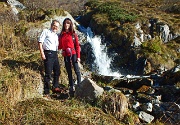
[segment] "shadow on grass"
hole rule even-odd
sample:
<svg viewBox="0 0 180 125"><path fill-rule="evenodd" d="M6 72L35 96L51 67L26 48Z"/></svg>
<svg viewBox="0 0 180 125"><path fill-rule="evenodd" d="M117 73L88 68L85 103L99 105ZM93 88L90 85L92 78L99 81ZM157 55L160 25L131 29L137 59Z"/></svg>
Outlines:
<svg viewBox="0 0 180 125"><path fill-rule="evenodd" d="M31 69L36 72L39 71L40 71L40 74L43 75L43 64L42 63L38 64L37 62L26 62L14 60L3 60L2 63L3 66L7 66L12 70L16 69L14 68L19 68L23 66L26 68Z"/></svg>
<svg viewBox="0 0 180 125"><path fill-rule="evenodd" d="M62 101L70 98L68 93L58 93L60 94L53 93L52 95L51 93L51 98L57 100L62 100Z"/></svg>

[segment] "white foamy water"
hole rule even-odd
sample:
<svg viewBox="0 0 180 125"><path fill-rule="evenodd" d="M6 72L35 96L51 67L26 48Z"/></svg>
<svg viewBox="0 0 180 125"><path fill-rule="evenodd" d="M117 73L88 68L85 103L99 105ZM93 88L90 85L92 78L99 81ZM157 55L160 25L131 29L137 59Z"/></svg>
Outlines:
<svg viewBox="0 0 180 125"><path fill-rule="evenodd" d="M87 41L91 44L93 51L93 52L95 56L95 61L94 63L98 66L94 68L97 68L98 73L105 76L111 76L120 77L121 75L120 73L116 72L112 72L110 66L112 59L108 57L109 56L105 53L107 52L106 50L106 46L101 44L101 37L99 36L93 36L93 34L90 28L87 28Z"/></svg>

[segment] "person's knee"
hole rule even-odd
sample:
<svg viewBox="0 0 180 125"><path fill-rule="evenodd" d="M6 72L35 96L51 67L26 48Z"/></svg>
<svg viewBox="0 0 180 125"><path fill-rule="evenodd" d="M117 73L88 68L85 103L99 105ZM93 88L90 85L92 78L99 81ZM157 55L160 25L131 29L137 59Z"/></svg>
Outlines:
<svg viewBox="0 0 180 125"><path fill-rule="evenodd" d="M75 70L75 73L79 75L80 75L80 70Z"/></svg>
<svg viewBox="0 0 180 125"><path fill-rule="evenodd" d="M51 78L51 74L45 74L45 79L50 79Z"/></svg>

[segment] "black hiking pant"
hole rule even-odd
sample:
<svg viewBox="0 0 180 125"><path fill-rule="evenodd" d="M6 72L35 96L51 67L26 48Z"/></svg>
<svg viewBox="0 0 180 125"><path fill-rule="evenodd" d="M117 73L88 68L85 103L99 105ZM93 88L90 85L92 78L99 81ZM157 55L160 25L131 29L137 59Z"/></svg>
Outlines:
<svg viewBox="0 0 180 125"><path fill-rule="evenodd" d="M78 85L81 81L81 75L78 64L77 59L77 58L76 54L71 55L73 56L68 56L64 57L64 59L66 70L68 74L69 85L70 87L74 86L74 83L72 73L72 65L73 65L75 73L77 77L77 83Z"/></svg>
<svg viewBox="0 0 180 125"><path fill-rule="evenodd" d="M46 58L44 61L45 74L44 79L44 94L49 94L50 88L50 82L52 74L52 70L53 72L53 79L52 83L54 88L57 88L59 85L60 68L60 64L59 63L57 51L44 50L46 51L44 51Z"/></svg>

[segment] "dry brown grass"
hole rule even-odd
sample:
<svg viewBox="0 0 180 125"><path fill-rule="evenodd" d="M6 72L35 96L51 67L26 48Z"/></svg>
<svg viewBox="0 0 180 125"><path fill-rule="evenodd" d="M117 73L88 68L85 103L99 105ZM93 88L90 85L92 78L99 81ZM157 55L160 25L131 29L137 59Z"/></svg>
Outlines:
<svg viewBox="0 0 180 125"><path fill-rule="evenodd" d="M11 125L18 124L31 124L36 125L43 124L50 125L54 124L63 125L65 124L70 125L78 125L83 124L87 125L92 124L101 124L116 125L120 125L120 123L114 119L111 115L106 114L99 109L87 105L79 102L75 100L68 100L64 102L59 101L51 100L48 101L40 98L32 98L34 99L30 99L23 101L20 102L16 105L15 105L13 110L7 108L6 110L7 111L3 110L6 116L1 116L2 119L1 119L0 123L3 124L13 124ZM3 105L1 105L3 109L4 109Z"/></svg>
<svg viewBox="0 0 180 125"><path fill-rule="evenodd" d="M30 0L22 0L22 3L30 10L35 10L41 8L46 10L49 9L56 9L61 8L68 11L69 12L73 15L74 15L74 16L79 14L84 8L84 3L88 1L89 0L70 0L66 1L58 0L50 0L52 1L46 0L33 0L33 2Z"/></svg>
<svg viewBox="0 0 180 125"><path fill-rule="evenodd" d="M28 98L37 97L42 95L42 90L39 90L43 88L42 85L42 81L40 73L36 68L38 64L28 61L18 61L18 59L16 59L20 56L13 56L14 60L10 57L7 58L2 60L2 65L0 74L1 78L0 76L1 89L4 97L6 97L7 102L12 105L16 104L17 102ZM33 66L34 64L34 67L31 67L31 62ZM38 71L35 71L36 70Z"/></svg>
<svg viewBox="0 0 180 125"><path fill-rule="evenodd" d="M43 65L34 40L33 44L25 38L23 38L26 32L26 28L33 26L38 26L39 21L34 24L28 23L23 21L17 24L10 12L9 6L5 7L1 2L0 5L0 14L3 18L0 18L1 25L0 30L0 124L10 125L29 124L37 125L42 124L56 124L60 125L69 124L85 124L89 125L94 124L101 124L116 125L121 124L119 120L127 118L124 123L138 123L138 120L131 113L127 113L127 101L124 95L120 94L105 95L102 99L102 101L104 105L100 107L104 110L103 111L99 108L94 107L88 104L75 99L60 101L62 100L45 100L41 98L42 94L42 81ZM33 3L23 0L28 4L30 9L35 10L38 6L49 7L60 6L60 5L53 3L57 0L51 1L35 1L40 4ZM64 67L63 61L61 61L62 66L61 73L60 82L66 86L68 85L67 74ZM63 7L65 7L73 10L76 7L69 8L71 6L69 5ZM149 9L146 14L148 16L152 16ZM79 6L77 2L76 6ZM20 32L15 32L14 30L18 31ZM60 55L60 61L62 58ZM178 19L175 21L178 22ZM105 111L106 113L102 112Z"/></svg>

